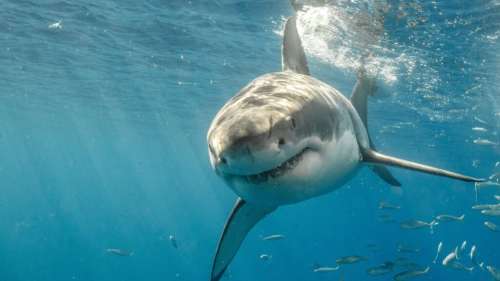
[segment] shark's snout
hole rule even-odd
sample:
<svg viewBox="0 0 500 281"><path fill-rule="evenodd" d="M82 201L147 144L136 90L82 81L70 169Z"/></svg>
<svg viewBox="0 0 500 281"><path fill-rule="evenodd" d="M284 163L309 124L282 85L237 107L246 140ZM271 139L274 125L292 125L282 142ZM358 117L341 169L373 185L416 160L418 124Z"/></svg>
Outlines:
<svg viewBox="0 0 500 281"><path fill-rule="evenodd" d="M214 139L209 146L213 168L217 170L225 173L241 175L250 174L258 172L262 169L262 166L270 154L275 154L279 153L279 150L274 150L267 143L262 143L259 136L246 135L242 136L235 136L230 134L226 134Z"/></svg>
<svg viewBox="0 0 500 281"><path fill-rule="evenodd" d="M276 127L273 127L273 120L269 118L242 118L235 122L214 128L209 134L209 150L212 166L216 171L234 175L250 175L259 173L274 168L289 158L287 151L290 145L289 138L285 135L277 131Z"/></svg>

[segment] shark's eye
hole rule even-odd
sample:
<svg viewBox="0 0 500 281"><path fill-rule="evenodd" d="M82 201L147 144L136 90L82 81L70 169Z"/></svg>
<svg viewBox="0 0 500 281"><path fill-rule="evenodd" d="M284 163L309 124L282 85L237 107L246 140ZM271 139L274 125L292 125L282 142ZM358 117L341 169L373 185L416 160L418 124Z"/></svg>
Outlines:
<svg viewBox="0 0 500 281"><path fill-rule="evenodd" d="M296 125L295 120L294 118L291 119L292 129L295 129Z"/></svg>
<svg viewBox="0 0 500 281"><path fill-rule="evenodd" d="M284 138L280 138L278 141L278 145L281 146L285 144L285 139Z"/></svg>

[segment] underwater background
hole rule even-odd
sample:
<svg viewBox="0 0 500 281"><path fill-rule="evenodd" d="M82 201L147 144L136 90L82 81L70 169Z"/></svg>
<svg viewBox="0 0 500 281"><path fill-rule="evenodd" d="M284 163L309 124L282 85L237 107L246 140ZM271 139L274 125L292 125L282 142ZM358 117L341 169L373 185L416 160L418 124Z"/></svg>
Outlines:
<svg viewBox="0 0 500 281"><path fill-rule="evenodd" d="M208 280L216 243L236 196L213 172L208 159L206 132L214 115L229 98L258 75L281 70L281 38L284 20L294 12L287 0L245 0L51 1L1 0L0 11L0 281L127 280ZM378 80L378 93L369 100L369 131L378 150L388 154L496 181L500 172L500 1L311 1L297 21L313 75L349 96L356 80L356 71L362 63ZM474 189L475 185L398 169L390 169L404 186L392 189L365 167L345 186L325 196L281 208L261 221L249 234L225 276L229 280L389 280L404 268L396 267L392 273L378 277L368 275L365 269L404 256L421 267L432 266L428 274L417 277L421 280L493 280L490 274L477 266L470 272L442 267L440 260L466 239L467 255L472 244L477 246L477 260L500 269L500 232L493 232L482 224L487 220L500 226L500 217L487 217L470 207L480 203L498 203L493 196L500 193L496 186ZM439 214L465 215L463 222L440 223L431 234L430 229L403 230L398 223L412 218L428 222ZM350 255L364 256L368 260L327 273L314 273L314 265L333 266L337 258ZM380 201L400 206L398 210L379 210ZM263 241L261 237L279 233L286 237L278 241ZM444 247L437 264L432 263L440 240ZM125 249L131 255L119 256L109 252L110 248ZM415 253L398 253L398 245L420 250ZM266 261L258 257L263 253L272 257ZM470 267L471 261L464 257L462 262ZM174 235L177 249L168 237Z"/></svg>

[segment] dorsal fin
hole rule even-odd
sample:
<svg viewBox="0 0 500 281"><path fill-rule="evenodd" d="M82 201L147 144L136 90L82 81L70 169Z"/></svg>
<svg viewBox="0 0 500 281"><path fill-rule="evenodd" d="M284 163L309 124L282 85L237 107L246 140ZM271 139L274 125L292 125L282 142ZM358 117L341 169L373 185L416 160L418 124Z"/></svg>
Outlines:
<svg viewBox="0 0 500 281"><path fill-rule="evenodd" d="M357 81L353 90L351 97L351 102L354 107L358 113L366 129L368 129L367 118L367 108L368 96L373 94L376 90L375 80L367 76L365 68L361 68L358 72L357 77Z"/></svg>
<svg viewBox="0 0 500 281"><path fill-rule="evenodd" d="M309 69L307 63L307 61L300 37L299 36L296 25L296 20L297 16L295 15L287 20L285 27L283 39L282 50L282 71L293 71L300 74L309 75Z"/></svg>
<svg viewBox="0 0 500 281"><path fill-rule="evenodd" d="M361 68L358 72L358 78L351 97L351 103L356 110L368 134L368 137L370 148L375 151L375 147L371 140L368 132L367 115L368 110L367 108L368 96L372 95L376 91L375 80L367 76L365 68ZM391 173L385 166L376 164L372 166L372 170L382 179L389 184L393 186L401 186L401 184Z"/></svg>

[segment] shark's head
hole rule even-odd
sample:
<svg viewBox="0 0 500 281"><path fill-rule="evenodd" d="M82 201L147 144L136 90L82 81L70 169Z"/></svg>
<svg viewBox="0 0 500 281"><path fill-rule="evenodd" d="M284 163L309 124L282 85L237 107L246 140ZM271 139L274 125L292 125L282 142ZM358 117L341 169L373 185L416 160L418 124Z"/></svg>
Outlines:
<svg viewBox="0 0 500 281"><path fill-rule="evenodd" d="M300 79L310 79L294 74L271 74L256 80L242 90L221 109L214 119L208 132L208 146L211 163L216 173L225 179L240 196L244 197L249 186L266 187L273 187L285 185L303 185L313 183L325 169L325 146L335 142L336 131L339 127L338 118L332 115L331 107L327 103L311 94L304 86L305 82Z"/></svg>
<svg viewBox="0 0 500 281"><path fill-rule="evenodd" d="M280 110L265 106L221 115L213 122L219 124L212 127L208 135L209 152L212 166L218 173L230 175L247 176L267 175L273 177L278 176L278 172L284 172L293 168L291 164L296 164L302 154L311 149L312 138L302 137L300 133L302 125L299 118Z"/></svg>

